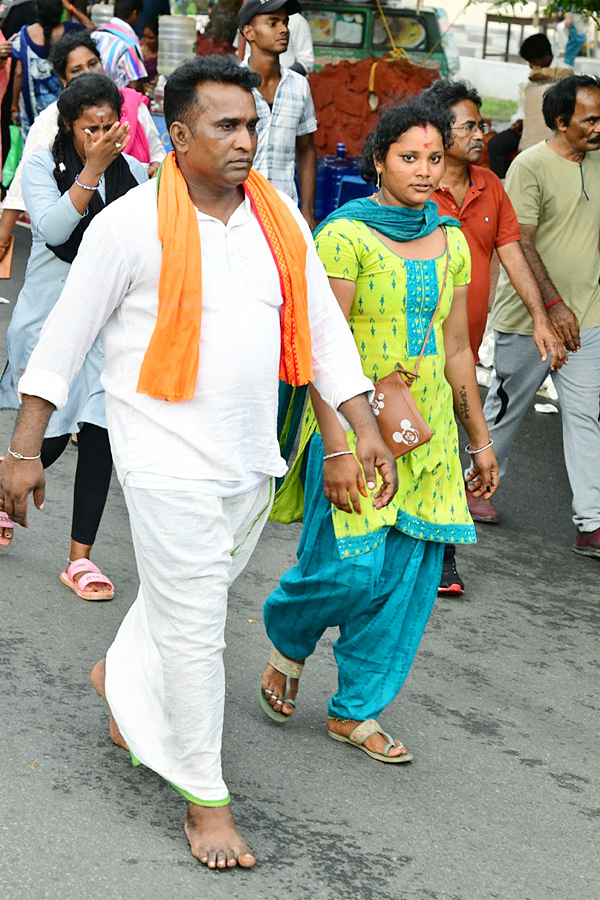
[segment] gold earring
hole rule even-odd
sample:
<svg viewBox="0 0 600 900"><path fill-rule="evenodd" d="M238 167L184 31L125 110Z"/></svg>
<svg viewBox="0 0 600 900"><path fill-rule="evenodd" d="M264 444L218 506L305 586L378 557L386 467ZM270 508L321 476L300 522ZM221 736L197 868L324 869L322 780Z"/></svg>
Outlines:
<svg viewBox="0 0 600 900"><path fill-rule="evenodd" d="M381 189L381 173L378 171L376 171L376 189L379 190Z"/></svg>

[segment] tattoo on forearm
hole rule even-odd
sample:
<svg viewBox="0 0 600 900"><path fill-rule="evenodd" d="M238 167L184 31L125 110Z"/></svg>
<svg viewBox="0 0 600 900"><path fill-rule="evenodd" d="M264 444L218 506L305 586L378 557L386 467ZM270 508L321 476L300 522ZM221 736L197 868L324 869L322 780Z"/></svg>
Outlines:
<svg viewBox="0 0 600 900"><path fill-rule="evenodd" d="M460 396L459 410L460 416L464 419L469 419L469 409L470 409L467 397L467 393L466 386L462 385L459 392Z"/></svg>

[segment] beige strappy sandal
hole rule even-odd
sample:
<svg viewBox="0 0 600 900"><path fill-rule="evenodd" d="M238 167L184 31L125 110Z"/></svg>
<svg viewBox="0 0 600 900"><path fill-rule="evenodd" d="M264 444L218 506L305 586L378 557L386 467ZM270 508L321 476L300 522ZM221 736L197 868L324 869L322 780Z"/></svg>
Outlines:
<svg viewBox="0 0 600 900"><path fill-rule="evenodd" d="M413 755L409 752L402 755L390 757L388 754L390 749L398 746L393 738L383 730L376 719L370 719L362 722L347 736L339 734L328 729L329 737L337 741L351 744L364 752L372 758L387 763L405 763L413 760ZM382 734L388 742L382 754L370 750L364 746L364 741L376 733ZM406 749L401 741L398 749ZM349 720L338 720L344 722Z"/></svg>
<svg viewBox="0 0 600 900"><path fill-rule="evenodd" d="M297 663L284 656L273 647L269 653L268 664L286 676L286 686L284 698L281 699L281 703L287 703L295 707L295 701L289 697L291 679L299 679L304 667L304 663ZM257 695L259 704L263 712L272 720L278 723L282 723L288 721L292 715L287 715L274 709L271 705L268 698L262 688L262 683L263 673L259 678Z"/></svg>

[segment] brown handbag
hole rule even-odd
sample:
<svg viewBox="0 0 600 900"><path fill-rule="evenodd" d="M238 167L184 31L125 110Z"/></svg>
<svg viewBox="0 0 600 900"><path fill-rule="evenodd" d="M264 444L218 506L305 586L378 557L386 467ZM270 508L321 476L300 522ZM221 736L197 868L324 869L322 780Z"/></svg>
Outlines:
<svg viewBox="0 0 600 900"><path fill-rule="evenodd" d="M449 253L445 228L443 228L446 259L444 276L436 307L433 315L413 372L408 371L398 362L391 373L375 383L375 394L371 405L384 441L396 459L431 440L433 433L418 410L409 388L418 377L418 370L433 328L434 323L445 289L449 265Z"/></svg>

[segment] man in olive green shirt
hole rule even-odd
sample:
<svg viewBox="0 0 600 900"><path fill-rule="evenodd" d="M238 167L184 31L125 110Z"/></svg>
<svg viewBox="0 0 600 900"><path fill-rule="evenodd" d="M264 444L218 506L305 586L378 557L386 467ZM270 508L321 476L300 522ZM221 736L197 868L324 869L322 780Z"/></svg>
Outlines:
<svg viewBox="0 0 600 900"><path fill-rule="evenodd" d="M551 138L526 150L514 160L504 185L515 209L521 230L523 250L537 279L550 320L569 352L568 365L552 374L562 407L565 462L573 495L573 520L576 526L574 550L583 555L600 557L600 251L600 152L600 99L600 79L588 76L573 76L553 84L544 95L543 111L546 124L555 132ZM548 373L548 364L541 361L532 337L532 321L506 275L502 271L491 316L495 339L494 376L484 409L502 475L505 470L514 436L524 415Z"/></svg>

